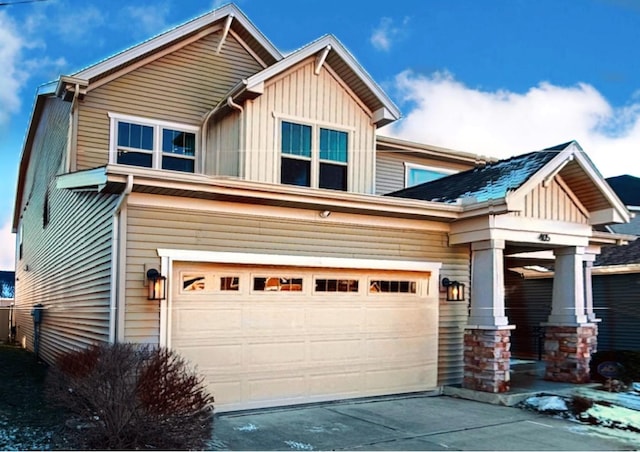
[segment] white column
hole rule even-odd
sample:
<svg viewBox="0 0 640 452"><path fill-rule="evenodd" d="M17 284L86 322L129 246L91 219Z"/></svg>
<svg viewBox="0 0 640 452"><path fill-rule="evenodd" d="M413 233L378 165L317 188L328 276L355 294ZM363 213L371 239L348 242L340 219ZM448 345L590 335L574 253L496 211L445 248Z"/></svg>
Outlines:
<svg viewBox="0 0 640 452"><path fill-rule="evenodd" d="M596 317L593 306L592 277L592 270L593 264L596 256L593 254L584 254L584 289L585 309L585 313L589 322L595 322L600 321Z"/></svg>
<svg viewBox="0 0 640 452"><path fill-rule="evenodd" d="M567 325L575 325L587 323L588 321L585 311L585 297L584 274L583 259L585 247L567 247L554 250L555 258L555 271L553 283L552 304L552 309L549 317L548 322L552 324Z"/></svg>
<svg viewBox="0 0 640 452"><path fill-rule="evenodd" d="M504 285L504 267L503 252L505 245L504 240L488 240L472 243L472 259L471 278L472 282L471 293L471 303L470 316L468 321L469 327L478 329L487 328L491 329L497 327L508 325L508 320L505 314Z"/></svg>

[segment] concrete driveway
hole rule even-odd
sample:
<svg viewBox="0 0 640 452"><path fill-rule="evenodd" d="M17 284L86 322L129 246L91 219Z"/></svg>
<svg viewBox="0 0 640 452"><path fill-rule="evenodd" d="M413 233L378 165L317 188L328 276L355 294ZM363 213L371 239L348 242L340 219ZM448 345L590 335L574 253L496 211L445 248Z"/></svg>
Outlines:
<svg viewBox="0 0 640 452"><path fill-rule="evenodd" d="M499 406L445 396L418 396L349 401L324 404L221 414L216 417L213 440L210 447L215 450L637 450L640 441L635 441L599 435L594 428L510 407Z"/></svg>

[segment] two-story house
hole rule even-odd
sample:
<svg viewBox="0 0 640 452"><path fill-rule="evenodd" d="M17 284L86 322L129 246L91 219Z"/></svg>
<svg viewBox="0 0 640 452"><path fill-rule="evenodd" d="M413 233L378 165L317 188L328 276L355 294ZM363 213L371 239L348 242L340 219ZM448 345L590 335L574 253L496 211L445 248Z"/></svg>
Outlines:
<svg viewBox="0 0 640 452"><path fill-rule="evenodd" d="M17 339L51 363L60 353L97 343L122 341L168 346L198 365L216 398L218 411L375 395L434 390L446 384L463 383L466 387L493 392L509 390L510 323L504 308L504 261L506 256L537 251L555 252L557 289L547 331L571 335L589 345L596 338L583 264L603 246L622 242L626 236L594 231L596 225L628 221L630 215L575 142L500 162L380 135L378 129L401 118L398 108L337 39L329 34L284 57L235 5L225 6L44 87L38 92L21 159L13 227L17 233ZM584 379L584 371L571 363L588 361L588 349L549 355L549 370L559 379Z"/></svg>

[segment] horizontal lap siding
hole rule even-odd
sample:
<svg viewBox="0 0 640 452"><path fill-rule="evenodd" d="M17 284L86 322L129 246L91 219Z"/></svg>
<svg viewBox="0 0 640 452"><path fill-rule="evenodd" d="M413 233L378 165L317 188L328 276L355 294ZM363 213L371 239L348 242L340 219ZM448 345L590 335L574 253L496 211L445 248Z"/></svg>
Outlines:
<svg viewBox="0 0 640 452"><path fill-rule="evenodd" d="M41 328L40 357L51 363L62 352L81 348L93 343L109 341L111 253L111 215L115 198L88 192L79 193L55 188L55 176L61 169L66 146L69 104L58 99L50 99L47 104L41 124L47 124L48 130L39 129L34 140L32 164L30 170L32 183L27 207L23 215L24 235L23 256L17 266L16 302L17 306L17 339L33 350L34 340L33 320L30 314L33 305L41 303L45 309ZM44 226L45 198L48 198L49 222Z"/></svg>
<svg viewBox="0 0 640 452"><path fill-rule="evenodd" d="M443 262L442 274L469 284L469 253L467 247L448 247L447 233L367 226L353 226L294 220L186 211L172 209L129 206L127 212L127 307L126 340L138 342L153 342L159 339L159 305L146 300L142 279L145 264L160 265L157 248L169 248L246 253L281 254L351 258ZM459 382L462 374L461 362L455 362L462 354L462 336L466 318L466 306L442 302L439 330L439 345L443 352L438 376L446 382ZM431 290L438 290L438 281L431 281Z"/></svg>
<svg viewBox="0 0 640 452"><path fill-rule="evenodd" d="M318 124L322 127L332 127L349 132L349 168L348 177L350 191L361 193L372 193L374 184L375 145L374 140L375 127L371 123L370 113L364 110L350 93L330 71L323 67L319 75L314 75L315 59L310 58L287 74L274 80L266 85L264 94L247 104L246 115L246 155L242 172L250 180L272 183L279 183L280 157L280 119Z"/></svg>
<svg viewBox="0 0 640 452"><path fill-rule="evenodd" d="M593 277L593 287L594 309L597 317L603 320L598 326L598 350L640 350L640 331L638 327L640 323L640 274L634 273L632 274L608 275L598 275Z"/></svg>
<svg viewBox="0 0 640 452"><path fill-rule="evenodd" d="M109 123L108 112L112 112L199 126L205 114L219 102L232 86L242 79L259 71L261 67L232 36L228 36L220 54L215 54L221 34L217 32L118 78L88 93L80 103L77 154L77 169L86 169L105 165L108 161L109 137Z"/></svg>

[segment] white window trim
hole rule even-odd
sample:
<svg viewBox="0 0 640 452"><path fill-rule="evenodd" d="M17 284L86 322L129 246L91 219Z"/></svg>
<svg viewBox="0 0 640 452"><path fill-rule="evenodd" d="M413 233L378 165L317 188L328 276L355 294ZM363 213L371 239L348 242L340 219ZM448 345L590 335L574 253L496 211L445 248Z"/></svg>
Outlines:
<svg viewBox="0 0 640 452"><path fill-rule="evenodd" d="M153 137L154 143L152 151L141 150L136 148L135 151L143 153L148 152L152 154L152 169L158 169L162 170L162 129L168 129L194 133L195 137L194 174L201 173L200 155L201 153L199 146L200 142L200 127L192 125L159 120L117 113L107 112L110 119L109 154L109 164L117 164L117 125L119 121L153 127ZM177 155L174 157L181 157Z"/></svg>
<svg viewBox="0 0 640 452"><path fill-rule="evenodd" d="M312 121L307 118L303 118L292 116L278 114L274 112L273 116L275 120L276 134L277 139L275 141L276 149L280 162L283 157L297 159L311 162L310 188L319 188L320 163L326 163L344 166L347 168L347 186L345 192L351 191L352 182L349 173L350 164L353 160L353 139L356 129L352 127L320 121ZM283 154L282 149L282 121L311 127L312 131L311 136L311 158L300 156ZM323 159L320 159L320 129L322 128L347 133L347 163ZM282 176L281 171L281 165L277 165L277 180L281 181Z"/></svg>
<svg viewBox="0 0 640 452"><path fill-rule="evenodd" d="M425 165L409 162L404 162L405 171L404 178L404 187L406 188L409 186L407 185L409 178L409 172L414 169L437 172L447 175L455 174L460 171L447 168L432 166Z"/></svg>

